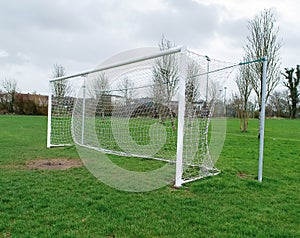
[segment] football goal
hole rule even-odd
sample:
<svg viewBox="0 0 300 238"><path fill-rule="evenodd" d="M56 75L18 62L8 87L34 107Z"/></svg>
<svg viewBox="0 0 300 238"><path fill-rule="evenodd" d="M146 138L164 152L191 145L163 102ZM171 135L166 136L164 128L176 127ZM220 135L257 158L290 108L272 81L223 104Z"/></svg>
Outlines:
<svg viewBox="0 0 300 238"><path fill-rule="evenodd" d="M94 69L56 78L50 80L51 92L49 98L47 147L75 145L109 154L134 158L152 159L174 164L175 168L174 181L175 186L179 187L185 183L209 176L217 175L220 171L214 167L224 140L226 125L226 120L222 120L224 115L219 91L216 85L223 85L235 66L200 55L183 47L177 47L162 51L157 48L146 48L131 50L112 57L99 65ZM216 123L210 123L214 119Z"/></svg>

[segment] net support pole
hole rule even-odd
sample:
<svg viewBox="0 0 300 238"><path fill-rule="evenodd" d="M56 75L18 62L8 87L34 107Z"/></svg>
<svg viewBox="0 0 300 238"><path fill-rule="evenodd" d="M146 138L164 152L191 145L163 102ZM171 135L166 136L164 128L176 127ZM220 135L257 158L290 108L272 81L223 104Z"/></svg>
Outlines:
<svg viewBox="0 0 300 238"><path fill-rule="evenodd" d="M82 146L84 144L84 140L85 126L85 108L86 92L86 86L85 79L86 79L84 75L83 77L83 97L82 101L83 99L82 106L82 121L81 136L81 142Z"/></svg>
<svg viewBox="0 0 300 238"><path fill-rule="evenodd" d="M205 56L205 57L207 61L207 68L206 83L206 94L205 98L206 96L205 103L205 107L207 107L208 101L208 89L209 75L209 68L210 58L207 56Z"/></svg>
<svg viewBox="0 0 300 238"><path fill-rule="evenodd" d="M178 109L178 122L177 139L177 143L176 164L175 186L176 187L181 187L183 182L182 180L183 166L182 161L183 163L183 151L184 131L184 127L185 105L185 84L187 68L187 62L186 57L187 51L185 46L183 46L181 50L180 61L179 76L179 80Z"/></svg>
<svg viewBox="0 0 300 238"><path fill-rule="evenodd" d="M267 66L267 57L264 57L263 60L262 82L262 89L261 104L260 123L260 131L259 133L260 137L259 156L258 175L258 181L261 182L262 182L263 161L263 157L264 141L264 135L265 117L265 113L266 93L266 86Z"/></svg>
<svg viewBox="0 0 300 238"><path fill-rule="evenodd" d="M52 111L52 93L50 92L48 96L48 107L47 128L47 148L50 148L51 146L51 127Z"/></svg>

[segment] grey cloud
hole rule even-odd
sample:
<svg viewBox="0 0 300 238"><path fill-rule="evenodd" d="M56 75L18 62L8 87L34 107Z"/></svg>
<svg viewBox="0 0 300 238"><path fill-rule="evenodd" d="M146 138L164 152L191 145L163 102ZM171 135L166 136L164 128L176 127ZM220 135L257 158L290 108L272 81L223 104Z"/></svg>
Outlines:
<svg viewBox="0 0 300 238"><path fill-rule="evenodd" d="M32 59L36 58L38 62L53 61L53 58L63 61L64 59L85 60L99 58L101 57L93 56L95 52L103 53L111 48L118 48L123 42L126 46L126 34L130 34L130 22L127 21L126 14L115 1L40 1L36 0L20 1L13 0L9 1L0 1L0 34L4 36L1 43L1 47L15 57L15 63L23 63L17 59L16 55L20 52L24 54L33 55Z"/></svg>
<svg viewBox="0 0 300 238"><path fill-rule="evenodd" d="M193 45L204 44L213 36L213 29L217 26L219 9L214 6L202 5L190 0L186 1L166 1L170 9L163 11L141 13L136 10L127 2L122 4L118 1L44 1L36 0L20 1L13 0L0 3L2 20L0 34L6 36L1 47L15 55L19 52L37 57L38 62L49 60L53 62L53 58L60 60L66 59L89 60L95 60L100 57L94 56L95 51L106 55L109 50L114 52L128 48L132 48L136 45L156 45L163 34L177 43Z"/></svg>
<svg viewBox="0 0 300 238"><path fill-rule="evenodd" d="M131 1L119 1L115 0L105 1L94 1L90 0L84 1L51 1L31 0L23 1L12 0L0 2L0 33L3 37L1 41L1 48L9 53L9 57L0 58L0 64L5 65L9 64L30 67L31 64L50 75L54 62L64 65L69 73L93 67L106 58L121 51L131 48L153 45L157 45L162 34L178 44L184 44L195 48L200 45L205 47L214 35L214 31L218 24L219 7L202 5L190 0L183 1L163 0L168 7L157 11L139 11Z"/></svg>
<svg viewBox="0 0 300 238"><path fill-rule="evenodd" d="M232 43L231 47L235 48L238 47L242 47L245 41L248 34L247 23L248 19L244 18L240 18L242 19L235 19L230 21L228 20L222 21L215 30L222 36L230 38Z"/></svg>
<svg viewBox="0 0 300 238"><path fill-rule="evenodd" d="M84 19L84 14L80 14L81 9L79 9L79 6L66 4L66 1L47 1L29 0L23 1L11 0L9 1L1 1L0 3L1 21L2 25L8 29L10 28L16 31L23 29L25 25L29 28L33 28L37 30L43 30L46 28L49 30L54 29L58 30L73 31L80 31L84 29L88 26Z"/></svg>
<svg viewBox="0 0 300 238"><path fill-rule="evenodd" d="M135 33L137 37L143 37L150 39L154 42L158 42L164 33L168 39L176 41L179 44L188 44L194 46L200 44L205 44L213 36L213 32L218 23L218 8L202 5L193 1L179 1L168 1L169 8L164 11L154 12L150 12L142 15L138 13L135 17L138 19L136 23L136 31Z"/></svg>

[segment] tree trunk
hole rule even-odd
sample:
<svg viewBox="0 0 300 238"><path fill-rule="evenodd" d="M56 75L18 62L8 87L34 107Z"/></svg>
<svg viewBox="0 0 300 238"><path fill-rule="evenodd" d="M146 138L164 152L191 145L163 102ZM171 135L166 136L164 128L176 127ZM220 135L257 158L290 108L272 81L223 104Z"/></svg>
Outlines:
<svg viewBox="0 0 300 238"><path fill-rule="evenodd" d="M240 123L240 131L243 132L247 132L248 128L248 122L249 116L247 111L245 110L241 110L239 111Z"/></svg>

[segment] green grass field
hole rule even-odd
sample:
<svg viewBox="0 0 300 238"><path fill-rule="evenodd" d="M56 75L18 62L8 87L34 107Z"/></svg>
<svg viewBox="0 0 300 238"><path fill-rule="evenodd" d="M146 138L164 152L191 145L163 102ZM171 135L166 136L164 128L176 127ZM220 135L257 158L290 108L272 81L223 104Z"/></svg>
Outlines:
<svg viewBox="0 0 300 238"><path fill-rule="evenodd" d="M16 116L0 116L0 237L300 237L300 193L299 189L300 167L300 120L267 120L265 134L265 152L263 178L263 183L256 182L258 162L258 120L250 120L248 133L239 133L239 120L229 119L225 144L220 158L215 166L222 171L220 175L190 183L177 190L169 186L148 193L132 193L115 190L98 181L85 167L75 168L67 170L34 170L26 168L26 163L32 160L54 158L62 158L79 159L75 147L46 149L46 117ZM112 157L114 161L129 168L143 166L154 162L146 160L133 161L128 159L120 161L117 157Z"/></svg>

